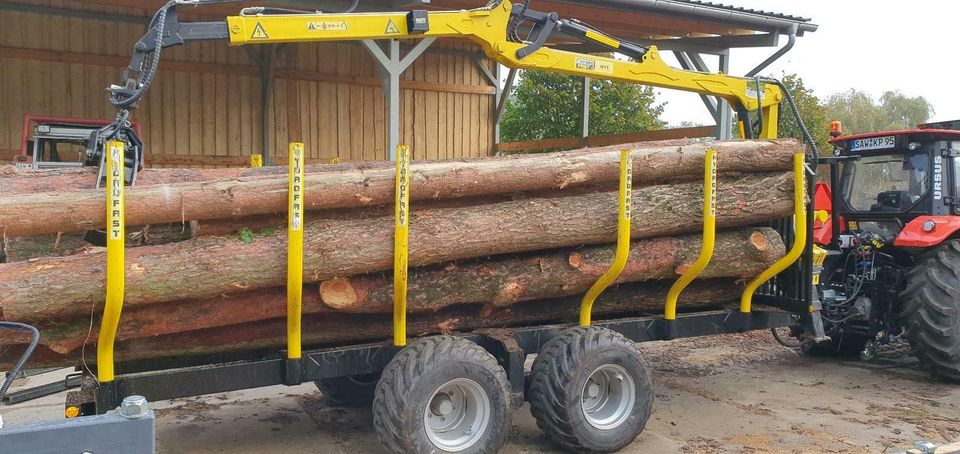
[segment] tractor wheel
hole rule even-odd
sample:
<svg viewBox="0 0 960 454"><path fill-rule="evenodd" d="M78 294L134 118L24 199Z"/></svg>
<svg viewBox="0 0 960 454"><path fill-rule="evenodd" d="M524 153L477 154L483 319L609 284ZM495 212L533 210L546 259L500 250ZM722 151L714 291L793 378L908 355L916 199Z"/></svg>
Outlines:
<svg viewBox="0 0 960 454"><path fill-rule="evenodd" d="M449 336L435 336L417 340L399 352L384 370L377 386L373 406L374 426L381 444L388 452L417 454L456 453L480 454L497 452L505 442L510 428L512 410L506 373L493 356L477 344L461 338Z"/></svg>
<svg viewBox="0 0 960 454"><path fill-rule="evenodd" d="M614 452L630 444L643 430L650 416L654 397L650 372L645 360L630 341L620 334L607 329L592 327L577 327L566 330L546 344L533 364L529 394L531 411L539 426L550 439L572 452Z"/></svg>
<svg viewBox="0 0 960 454"><path fill-rule="evenodd" d="M338 407L361 407L369 405L373 402L375 390L380 374L377 373L320 380L315 381L315 384L325 397Z"/></svg>
<svg viewBox="0 0 960 454"><path fill-rule="evenodd" d="M902 295L904 306L903 316L907 326L907 334L914 354L938 376L954 381L960 381L960 241L954 240L939 246L932 250L921 255L907 277L907 286Z"/></svg>

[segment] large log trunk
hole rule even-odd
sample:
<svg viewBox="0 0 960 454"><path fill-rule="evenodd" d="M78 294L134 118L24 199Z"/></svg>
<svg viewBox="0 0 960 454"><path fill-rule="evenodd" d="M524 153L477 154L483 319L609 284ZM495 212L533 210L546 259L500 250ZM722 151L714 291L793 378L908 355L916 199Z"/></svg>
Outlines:
<svg viewBox="0 0 960 454"><path fill-rule="evenodd" d="M500 307L523 301L560 297L582 293L606 270L614 254L614 246L592 246L544 253L496 257L411 270L408 295L408 308L411 312L434 311L458 304L480 303ZM285 317L285 288L271 288L206 299L131 307L123 312L118 337L128 339L185 332ZM304 315L328 312L383 313L392 312L392 281L380 273L362 276L325 281L319 285L304 286L302 308ZM785 247L776 231L764 228L726 232L718 235L715 256L702 278L743 278L756 275L784 255ZM633 244L630 260L618 282L627 282L675 278L697 257L700 247L699 238L691 237L666 237L640 241ZM42 343L59 352L66 353L80 346L89 328L88 316L42 324Z"/></svg>
<svg viewBox="0 0 960 454"><path fill-rule="evenodd" d="M412 212L410 264L415 266L501 254L613 242L616 237L616 193L604 192L565 197L543 197L465 207L428 209ZM192 298L203 298L250 289L281 286L285 281L287 235L280 233L246 242L242 237L204 238L175 244L135 248L127 251L126 305L131 306ZM102 300L105 261L101 253L6 264L0 270L0 307L6 320L33 322L89 313L93 304ZM311 282L390 269L393 263L393 218L377 218L313 222L305 230L304 280ZM779 173L720 178L718 182L717 226L723 228L751 225L790 215L793 207L791 174ZM702 224L702 184L688 183L638 188L634 193L632 234L638 239L698 231Z"/></svg>
<svg viewBox="0 0 960 454"><path fill-rule="evenodd" d="M603 184L617 181L617 151L565 152L541 155L527 155L471 160L413 163L411 200L445 199ZM220 169L208 171L163 171L167 180L178 174L181 182L168 184L148 184L159 176L144 175L138 186L127 189L125 215L128 226L210 219L232 219L259 214L282 212L286 209L288 184L285 177L275 175L280 168L269 169ZM720 171L749 173L789 170L791 155L801 148L795 140L700 143L678 146L659 146L637 145L634 168L634 182L641 183L697 178L702 174L704 153L707 148L719 149ZM102 228L105 223L104 194L102 190L54 190L47 192L20 193L14 197L0 197L0 230L7 236L22 236ZM393 201L395 171L379 162L374 165L354 165L349 171L341 166L314 166L306 178L307 209L322 209L386 204Z"/></svg>
<svg viewBox="0 0 960 454"><path fill-rule="evenodd" d="M500 307L524 301L567 296L585 292L607 269L613 261L615 248L609 244L545 253L538 253L500 259L475 261L411 270L408 286L408 307L412 310L436 310L452 305L468 303L488 303ZM706 278L755 276L784 255L785 247L780 237L773 229L763 229L724 232L717 235L714 256L701 277ZM616 282L620 283L675 278L687 269L699 255L701 239L693 234L674 237L662 237L634 242L631 246L629 261ZM319 289L322 302L337 311L357 313L389 313L393 309L393 278L380 272L367 275L334 279L320 282Z"/></svg>
<svg viewBox="0 0 960 454"><path fill-rule="evenodd" d="M219 354L235 354L239 357L252 357L265 354L274 355L285 345L286 321L280 317L272 320L220 327L170 335L125 339L122 333L116 346L117 362L147 359L176 358L183 361L192 356ZM499 328L544 323L564 323L576 321L579 312L580 296L534 301L503 308L475 305L459 305L435 312L412 314L408 319L408 335L412 337L452 331L466 331L484 328ZM304 317L303 340L305 346L314 347L384 340L389 338L392 328L390 315L384 314L319 313ZM631 316L661 313L669 282L622 284L603 293L594 306L595 320L616 316ZM718 306L737 298L742 287L730 278L694 282L680 297L680 308L685 311L701 310ZM30 361L30 367L72 366L79 363L81 350L75 348L64 354L42 346ZM0 369L8 368L22 351L21 345L0 345ZM95 351L92 342L86 350L86 363L95 363ZM82 332L86 336L86 324Z"/></svg>

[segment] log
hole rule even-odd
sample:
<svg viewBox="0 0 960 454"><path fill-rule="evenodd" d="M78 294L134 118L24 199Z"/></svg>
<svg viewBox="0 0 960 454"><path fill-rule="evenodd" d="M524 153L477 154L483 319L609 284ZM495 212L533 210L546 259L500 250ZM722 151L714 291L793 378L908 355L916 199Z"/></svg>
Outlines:
<svg viewBox="0 0 960 454"><path fill-rule="evenodd" d="M147 359L175 358L183 361L192 356L233 354L222 359L250 358L276 354L286 341L286 320L280 318L270 320L161 336L126 339L121 335L116 346L117 362ZM440 311L412 314L408 319L408 335L414 337L454 331L461 332L485 328L499 328L551 323L567 323L576 321L579 312L580 296L536 301L503 308L478 305L455 306ZM391 316L384 314L319 313L304 317L303 342L309 348L382 341L390 337L392 331ZM661 313L669 282L622 284L603 293L594 306L595 320L619 316L657 315ZM713 279L694 282L680 297L680 308L688 312L718 307L737 298L742 287L731 279ZM81 349L75 348L65 354L41 346L29 363L32 368L79 365ZM0 369L7 369L22 351L21 345L0 345ZM86 363L96 363L94 341L86 349ZM95 339L97 323L90 339ZM87 326L85 321L82 330L85 336Z"/></svg>
<svg viewBox="0 0 960 454"><path fill-rule="evenodd" d="M411 214L410 266L417 266L501 254L614 242L616 235L616 193L604 192L565 197L543 197L475 206L418 210ZM168 245L139 247L127 251L126 307L192 298L204 298L251 289L281 286L285 281L286 259L286 234L282 232L248 241L237 237L203 238ZM90 312L92 304L102 302L105 261L100 253L0 265L0 308L5 319L27 322L64 318ZM312 222L305 229L304 281L311 282L390 269L393 264L393 217L377 218ZM753 225L787 216L793 211L792 180L790 172L727 177L718 179L717 224L719 228ZM637 188L633 201L633 236L637 239L699 231L702 224L702 184L688 183Z"/></svg>
<svg viewBox="0 0 960 454"><path fill-rule="evenodd" d="M525 301L566 296L583 293L607 270L614 257L615 247L607 244L573 249L488 260L480 260L410 271L408 286L408 308L413 311L436 310L452 305L468 303L488 303L501 307ZM713 259L700 277L705 278L729 277L743 278L757 275L785 255L785 246L776 231L765 228L723 232L717 235ZM700 254L700 236L684 235L675 237L663 237L632 242L629 261L616 282L621 283L661 279L675 279L687 269ZM319 293L324 304L337 311L356 313L391 313L393 309L393 279L382 272L360 276L337 278L320 282Z"/></svg>
<svg viewBox="0 0 960 454"><path fill-rule="evenodd" d="M528 254L522 257L509 256L455 263L411 270L407 308L412 312L435 311L458 304L481 303L501 307L517 302L581 294L605 271L614 254L614 246L592 246L540 254ZM118 335L126 339L178 333L285 317L285 288L257 290L206 299L131 307L123 313ZM305 285L302 306L303 314L315 314L335 311L357 313L392 313L392 281L381 274L362 276L325 281L318 286ZM725 232L718 235L715 256L702 278L743 278L755 276L785 254L785 248L778 234L770 228ZM700 248L699 237L672 237L638 241L632 246L631 259L618 282L628 282L676 278L697 257ZM64 354L81 345L89 326L88 317L83 316L59 323L42 324L42 344Z"/></svg>
<svg viewBox="0 0 960 454"><path fill-rule="evenodd" d="M412 164L411 200L452 199L484 195L566 188L616 182L618 177L618 151L580 151L455 161L430 161ZM265 177L270 174L262 169L217 169L209 171L194 170L186 175L208 175L203 180L164 184L140 184L127 190L126 221L129 226L211 219L235 219L252 215L286 211L288 182L285 176ZM653 146L637 144L634 168L634 182L649 183L675 179L699 179L702 174L704 151L710 147L719 151L720 171L750 173L789 170L792 154L802 149L798 142L790 140L699 143L678 146ZM57 190L20 194L15 197L0 197L0 230L7 236L22 236L103 228L105 221L105 193L101 190ZM306 175L306 209L324 209L388 204L393 201L395 170L383 163L358 165L347 171L342 166L312 166L316 171Z"/></svg>

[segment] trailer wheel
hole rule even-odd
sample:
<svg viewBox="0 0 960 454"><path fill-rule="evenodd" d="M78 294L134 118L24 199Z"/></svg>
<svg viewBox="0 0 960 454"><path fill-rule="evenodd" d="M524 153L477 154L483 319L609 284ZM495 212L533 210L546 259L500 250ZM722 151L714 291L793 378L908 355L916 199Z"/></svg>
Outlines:
<svg viewBox="0 0 960 454"><path fill-rule="evenodd" d="M654 397L649 367L641 354L627 338L608 329L593 327L577 327L566 330L545 345L533 365L529 395L531 411L539 426L550 438L569 450L577 452L614 452L631 443L643 430L651 412Z"/></svg>
<svg viewBox="0 0 960 454"><path fill-rule="evenodd" d="M906 321L908 338L913 352L922 362L929 366L935 375L954 381L960 381L960 241L954 240L941 245L932 250L921 255L907 277L907 285L902 295L904 304L903 317Z"/></svg>
<svg viewBox="0 0 960 454"><path fill-rule="evenodd" d="M418 340L400 351L383 371L382 377L377 385L373 407L375 429L382 445L391 453L496 453L504 443L510 427L511 409L506 373L493 356L477 344L457 337L447 336L435 336Z"/></svg>
<svg viewBox="0 0 960 454"><path fill-rule="evenodd" d="M373 402L375 389L381 374L364 374L362 375L350 376L319 380L315 381L315 384L325 397L337 406L344 407L361 407L369 405Z"/></svg>

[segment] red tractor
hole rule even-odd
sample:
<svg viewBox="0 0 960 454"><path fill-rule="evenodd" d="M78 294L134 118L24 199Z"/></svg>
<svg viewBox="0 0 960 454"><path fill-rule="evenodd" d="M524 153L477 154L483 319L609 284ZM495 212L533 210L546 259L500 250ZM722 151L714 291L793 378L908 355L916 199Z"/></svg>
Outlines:
<svg viewBox="0 0 960 454"><path fill-rule="evenodd" d="M806 341L807 349L837 353L858 351L865 360L885 346L907 339L915 355L938 376L960 381L960 198L960 121L920 125L915 129L842 136L839 122L830 125L834 154L819 161L830 165L830 184L817 184L814 193L813 260L816 291L825 334L832 340L818 344ZM812 339L800 326L792 328L798 339Z"/></svg>

